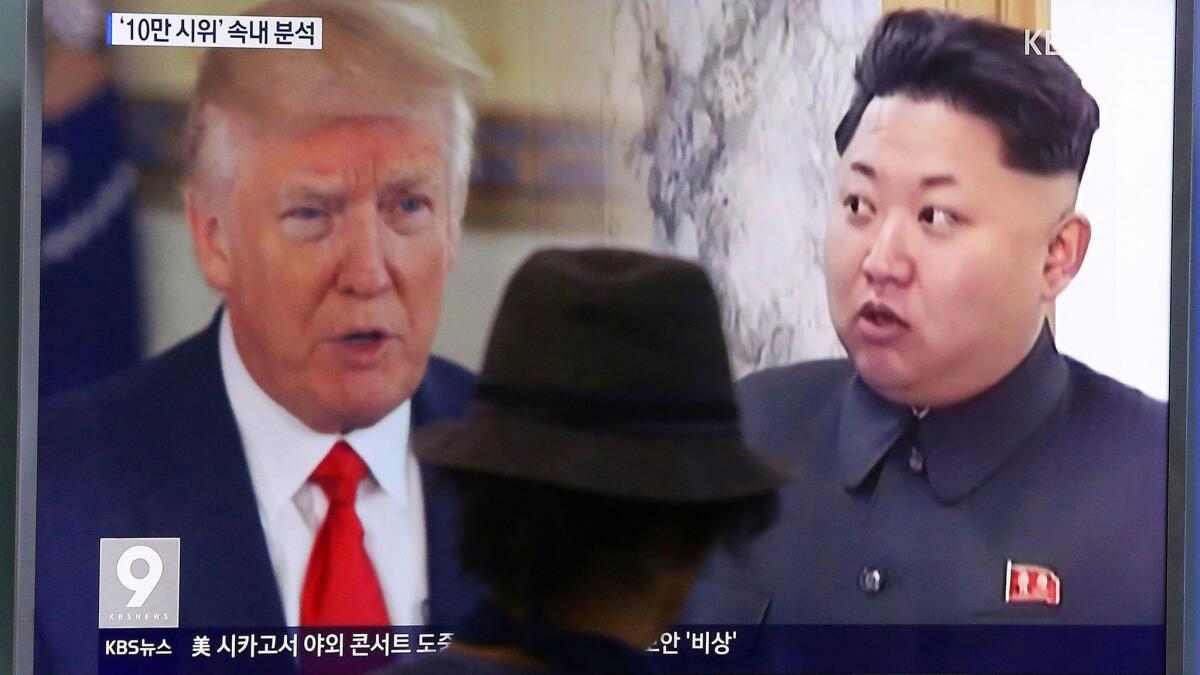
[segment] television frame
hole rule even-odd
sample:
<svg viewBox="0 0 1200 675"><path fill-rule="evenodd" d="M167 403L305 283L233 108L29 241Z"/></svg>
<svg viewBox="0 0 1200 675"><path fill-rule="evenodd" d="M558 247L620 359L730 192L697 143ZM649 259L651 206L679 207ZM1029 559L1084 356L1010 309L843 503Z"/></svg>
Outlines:
<svg viewBox="0 0 1200 675"><path fill-rule="evenodd" d="M1195 0L1175 0L1175 59L1171 245L1168 434L1165 630L1164 670L1168 673L1198 673L1198 621L1196 595L1200 587L1200 548L1196 545L1200 474L1196 438L1200 415L1195 389L1200 380L1200 312L1194 307L1200 300L1200 245L1193 203L1196 189L1194 165L1197 115L1193 105L1197 66ZM0 547L0 579L14 579L13 596L0 591L0 616L10 616L13 673L32 673L35 565L38 341L40 282L41 156L43 57L42 0L24 0L24 41L2 46L9 58L0 61L11 64L19 49L23 52L24 80L20 104L21 126L19 138L0 125L0 141L20 142L21 151L0 154L0 176L20 175L20 246L9 231L0 236L0 252L19 273L19 286L11 288L7 279L0 280L0 298L19 295L19 302L0 305L10 310L0 314L0 351L9 344L17 346L15 367L0 366L0 376L12 384L0 401L0 433L8 433L10 417L15 421L16 466L0 462L0 487L15 494L15 499L0 499L0 523L16 523L15 558ZM14 212L7 187L0 189L0 215ZM6 658L5 642L0 638L0 662ZM5 405L15 400L15 416Z"/></svg>

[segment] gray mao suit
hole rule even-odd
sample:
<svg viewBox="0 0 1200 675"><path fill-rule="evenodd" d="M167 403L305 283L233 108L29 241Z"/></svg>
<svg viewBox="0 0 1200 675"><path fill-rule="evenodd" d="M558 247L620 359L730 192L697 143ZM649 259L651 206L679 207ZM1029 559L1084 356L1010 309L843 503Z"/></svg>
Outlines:
<svg viewBox="0 0 1200 675"><path fill-rule="evenodd" d="M688 602L682 623L1011 623L1154 624L1163 622L1164 601L1167 428L1166 405L1058 353L1048 327L1019 366L992 388L966 402L917 417L910 408L886 401L866 386L847 360L819 361L765 371L745 379L740 386L743 422L751 441L798 464L800 477L781 491L781 515L771 531L754 543L742 564L723 557L713 560ZM1048 568L1059 580L1058 603L1006 601L1010 564Z"/></svg>

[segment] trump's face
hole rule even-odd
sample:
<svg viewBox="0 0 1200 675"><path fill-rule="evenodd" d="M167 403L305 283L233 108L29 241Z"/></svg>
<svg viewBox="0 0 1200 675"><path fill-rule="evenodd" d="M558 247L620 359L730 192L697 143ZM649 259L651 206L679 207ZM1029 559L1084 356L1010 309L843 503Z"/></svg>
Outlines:
<svg viewBox="0 0 1200 675"><path fill-rule="evenodd" d="M838 335L863 379L887 399L914 406L941 406L960 402L996 383L1028 354L1054 298L1077 272L1087 247L1091 226L1072 209L1077 182L1074 174L1038 175L1010 168L1004 163L1001 137L990 122L937 101L918 102L901 95L871 101L839 164L836 193L826 239L825 262L830 313Z"/></svg>
<svg viewBox="0 0 1200 675"><path fill-rule="evenodd" d="M367 120L339 122L299 135L246 140L223 208L207 210L189 203L189 217L198 256L210 284L223 294L238 351L255 381L278 403L314 430L335 433L372 425L411 396L423 376L440 313L444 280L454 253L450 228L448 177L439 130L426 126Z"/></svg>

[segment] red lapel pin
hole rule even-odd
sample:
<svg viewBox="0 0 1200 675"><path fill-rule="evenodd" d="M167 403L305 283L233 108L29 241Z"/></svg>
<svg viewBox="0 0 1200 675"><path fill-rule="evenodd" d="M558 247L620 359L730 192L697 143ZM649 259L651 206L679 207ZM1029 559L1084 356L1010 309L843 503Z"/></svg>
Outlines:
<svg viewBox="0 0 1200 675"><path fill-rule="evenodd" d="M1051 606L1059 606L1061 601L1061 586L1059 578L1050 568L1036 565L1015 563L1009 559L1007 564L1005 599L1006 604L1026 603L1043 604Z"/></svg>

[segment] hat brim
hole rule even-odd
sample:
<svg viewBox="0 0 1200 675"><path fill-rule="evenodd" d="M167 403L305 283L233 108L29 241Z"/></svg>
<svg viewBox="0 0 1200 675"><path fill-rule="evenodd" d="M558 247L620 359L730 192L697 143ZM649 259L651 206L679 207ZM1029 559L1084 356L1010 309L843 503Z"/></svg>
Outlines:
<svg viewBox="0 0 1200 675"><path fill-rule="evenodd" d="M543 483L615 498L686 503L726 500L762 494L791 480L795 471L780 460L762 454L745 445L739 435L684 437L620 433L578 428L531 419L491 414L427 424L414 431L413 447L416 455L425 464L474 471Z"/></svg>

